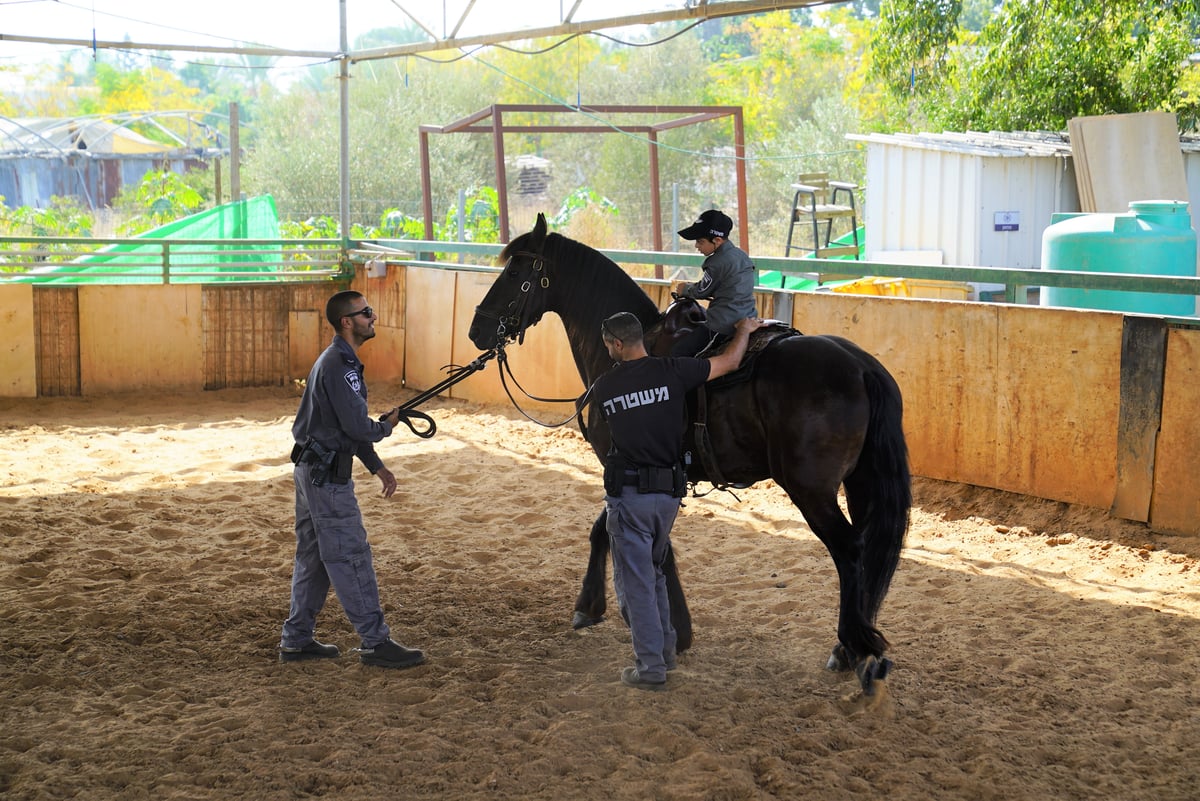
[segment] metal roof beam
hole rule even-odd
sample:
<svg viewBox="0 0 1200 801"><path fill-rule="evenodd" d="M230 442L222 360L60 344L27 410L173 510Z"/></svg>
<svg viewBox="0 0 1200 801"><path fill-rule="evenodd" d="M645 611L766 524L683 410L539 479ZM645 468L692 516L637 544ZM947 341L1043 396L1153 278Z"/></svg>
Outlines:
<svg viewBox="0 0 1200 801"><path fill-rule="evenodd" d="M351 62L368 61L443 50L562 35L579 34L610 28L652 24L677 20L705 20L782 10L828 5L842 0L731 0L730 2L704 3L689 7L581 22L565 22L555 25L505 32L492 33L458 39L451 37L434 41L368 49L349 53Z"/></svg>
<svg viewBox="0 0 1200 801"><path fill-rule="evenodd" d="M115 41L28 36L0 33L0 41L62 45L87 49L138 50L153 50L219 54L236 54L289 57L335 59L342 55L337 52L318 50L295 50L256 46L209 46L189 44L152 43L123 41Z"/></svg>
<svg viewBox="0 0 1200 801"><path fill-rule="evenodd" d="M450 32L448 38L452 39L456 37L458 32L461 28L470 13L475 6L476 0L470 0L464 10L458 22Z"/></svg>
<svg viewBox="0 0 1200 801"><path fill-rule="evenodd" d="M561 24L512 31L488 33L459 39L456 35L477 0L471 0L450 37L439 38L401 5L393 0L393 4L429 36L431 41L346 52L306 49L287 49L264 46L208 45L80 39L0 33L0 41L60 45L86 49L132 51L172 51L196 53L248 55L287 58L313 58L333 61L348 55L351 63L384 59L437 51L553 36L588 33L599 30L680 20L703 20L833 4L843 0L730 0L726 2L702 2L682 8L580 22L569 22L580 6L577 1Z"/></svg>

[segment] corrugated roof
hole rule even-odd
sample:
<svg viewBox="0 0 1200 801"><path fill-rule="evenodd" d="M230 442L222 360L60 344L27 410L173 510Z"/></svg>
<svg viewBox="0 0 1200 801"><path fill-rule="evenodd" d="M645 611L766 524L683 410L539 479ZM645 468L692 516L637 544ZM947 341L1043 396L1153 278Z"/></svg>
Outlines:
<svg viewBox="0 0 1200 801"><path fill-rule="evenodd" d="M125 127L102 119L88 118L0 118L0 156L62 153L68 151L84 151L100 154L137 154L167 152L178 148L151 140Z"/></svg>
<svg viewBox="0 0 1200 801"><path fill-rule="evenodd" d="M848 134L846 139L871 143L900 145L913 148L955 152L998 157L1069 157L1071 153L1070 137L1066 132L1021 131L1011 132L967 132L872 134ZM1186 152L1200 152L1200 136L1188 134L1180 137L1181 148Z"/></svg>
<svg viewBox="0 0 1200 801"><path fill-rule="evenodd" d="M1049 132L969 132L873 134L848 134L848 139L870 143L893 144L914 148L956 152L999 157L1067 157L1071 155L1069 139L1065 133Z"/></svg>

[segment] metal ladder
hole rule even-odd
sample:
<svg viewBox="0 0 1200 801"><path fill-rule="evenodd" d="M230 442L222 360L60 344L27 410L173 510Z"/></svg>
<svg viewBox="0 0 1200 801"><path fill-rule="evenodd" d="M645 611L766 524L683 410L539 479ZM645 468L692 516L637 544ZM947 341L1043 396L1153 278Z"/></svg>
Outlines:
<svg viewBox="0 0 1200 801"><path fill-rule="evenodd" d="M851 255L857 260L859 256L859 244L855 195L858 184L829 180L827 173L809 173L798 176L798 182L791 185L795 191L785 248L785 257L790 256L791 249L804 250L817 258L826 258L843 255ZM854 245L831 245L834 220L848 219ZM803 248L798 244L793 245L793 237L797 226L811 227L812 236L811 247ZM824 227L823 243L821 227L823 223Z"/></svg>

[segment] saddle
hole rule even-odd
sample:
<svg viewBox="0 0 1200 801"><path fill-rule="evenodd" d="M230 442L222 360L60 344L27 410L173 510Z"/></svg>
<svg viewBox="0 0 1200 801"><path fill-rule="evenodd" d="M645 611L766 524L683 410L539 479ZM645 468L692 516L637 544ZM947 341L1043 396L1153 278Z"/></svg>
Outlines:
<svg viewBox="0 0 1200 801"><path fill-rule="evenodd" d="M696 301L688 298L677 297L663 313L659 321L648 328L645 334L645 341L648 353L653 356L664 357L669 356L675 343L687 336L695 329L704 325L707 319L705 308ZM741 367L731 376L742 372L770 342L783 336L795 335L802 333L781 320L767 320L768 325L753 333ZM712 343L695 355L701 359L720 354L728 345L727 341Z"/></svg>
<svg viewBox="0 0 1200 801"><path fill-rule="evenodd" d="M713 390L738 384L749 380L753 374L753 367L758 358L773 342L803 333L782 321L768 319L767 324L753 333L741 363L737 369L694 390L695 412L692 422L697 455L714 489L744 488L749 484L733 484L726 482L711 447L707 424L707 392ZM677 298L664 313L662 321L651 329L655 338L650 353L657 356L669 355L672 344L706 321L705 310L694 300ZM729 341L711 343L698 354L699 358L712 357L722 352L730 345Z"/></svg>
<svg viewBox="0 0 1200 801"><path fill-rule="evenodd" d="M713 389L736 384L749 380L753 366L760 354L764 352L769 345L779 339L803 334L803 333L780 320L765 320L766 324L751 335L745 355L737 369L708 383L708 387ZM732 342L725 341L715 344L711 343L698 354L697 358L707 358L718 355L726 350Z"/></svg>

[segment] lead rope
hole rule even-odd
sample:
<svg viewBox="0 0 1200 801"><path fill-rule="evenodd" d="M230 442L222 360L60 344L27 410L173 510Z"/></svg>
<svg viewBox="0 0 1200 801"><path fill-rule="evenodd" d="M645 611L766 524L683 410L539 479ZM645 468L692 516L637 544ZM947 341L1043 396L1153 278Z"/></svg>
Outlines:
<svg viewBox="0 0 1200 801"><path fill-rule="evenodd" d="M403 404L380 416L380 420L397 411L399 412L399 422L405 423L416 436L423 438L432 438L436 432L436 423L430 415L416 410L416 407L484 368L489 360L496 357L501 348L494 348L481 354L466 366L445 365L442 369L450 372L447 378ZM416 419L425 423L425 427L419 427L412 421Z"/></svg>

